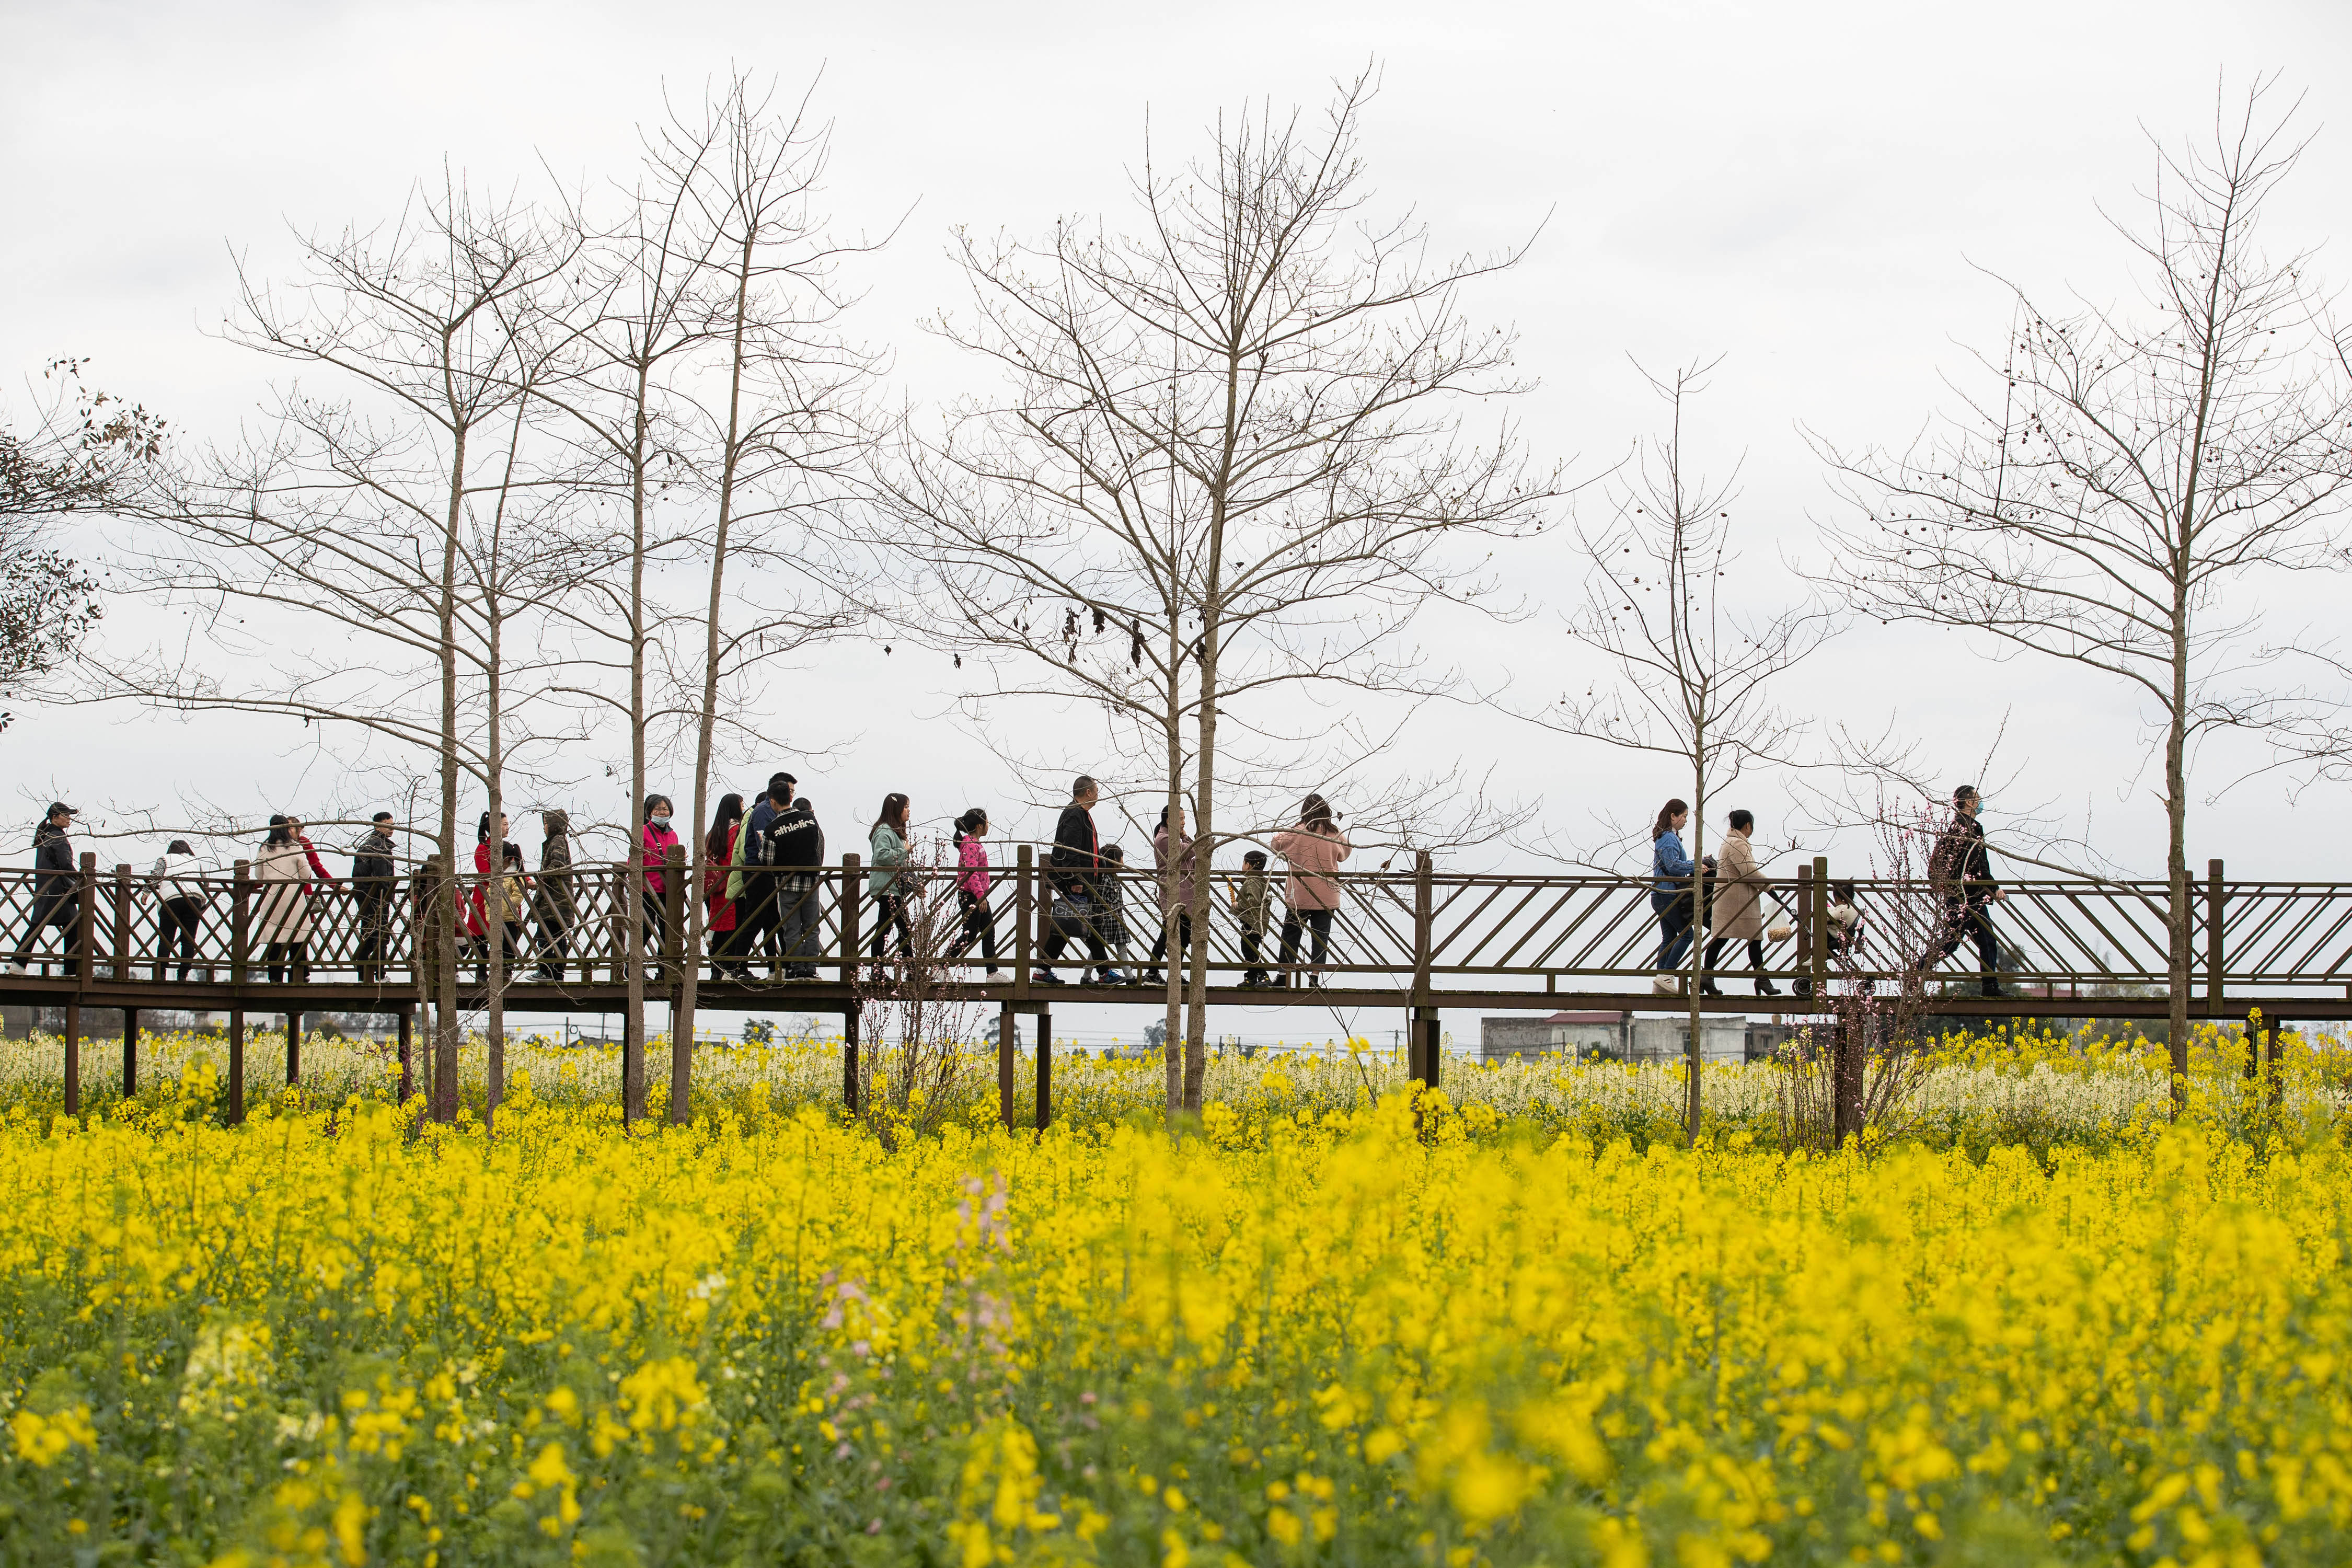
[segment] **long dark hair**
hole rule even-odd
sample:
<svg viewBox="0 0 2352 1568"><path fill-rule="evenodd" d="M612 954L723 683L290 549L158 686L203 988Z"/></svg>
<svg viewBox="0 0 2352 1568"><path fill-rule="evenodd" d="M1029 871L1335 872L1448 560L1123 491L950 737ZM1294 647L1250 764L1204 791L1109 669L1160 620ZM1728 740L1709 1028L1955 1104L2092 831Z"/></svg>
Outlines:
<svg viewBox="0 0 2352 1568"><path fill-rule="evenodd" d="M294 841L290 828L289 817L282 814L273 814L270 818L269 832L265 844L272 846L290 844Z"/></svg>
<svg viewBox="0 0 2352 1568"><path fill-rule="evenodd" d="M969 809L955 820L953 843L959 848L967 837L976 830L984 829L988 825L989 820L985 810L976 806Z"/></svg>
<svg viewBox="0 0 2352 1568"><path fill-rule="evenodd" d="M1318 793L1310 793L1305 797L1300 809L1300 820L1301 826L1318 832L1335 827L1333 815L1328 801Z"/></svg>
<svg viewBox="0 0 2352 1568"><path fill-rule="evenodd" d="M1687 803L1678 797L1670 798L1662 809L1654 826L1652 837L1654 843L1674 830L1673 818L1688 811Z"/></svg>
<svg viewBox="0 0 2352 1568"><path fill-rule="evenodd" d="M718 803L706 841L706 854L715 858L726 853L725 831L727 827L742 820L744 813L742 796L735 792L722 795Z"/></svg>
<svg viewBox="0 0 2352 1568"><path fill-rule="evenodd" d="M889 826L903 838L908 833L908 816L910 804L908 796L904 793L893 792L886 795L873 827Z"/></svg>

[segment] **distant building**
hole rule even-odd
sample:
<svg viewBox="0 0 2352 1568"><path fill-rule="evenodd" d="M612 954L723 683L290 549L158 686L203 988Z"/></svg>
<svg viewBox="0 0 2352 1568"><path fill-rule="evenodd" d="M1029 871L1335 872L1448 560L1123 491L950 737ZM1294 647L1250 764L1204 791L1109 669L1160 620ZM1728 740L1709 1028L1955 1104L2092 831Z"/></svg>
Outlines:
<svg viewBox="0 0 2352 1568"><path fill-rule="evenodd" d="M1565 1055L1580 1059L1626 1059L1631 1014L1612 1011L1570 1012L1535 1017L1520 1016L1482 1018L1482 1059L1488 1062L1517 1058Z"/></svg>
<svg viewBox="0 0 2352 1568"><path fill-rule="evenodd" d="M1629 1061L1655 1063L1684 1060L1688 1051L1689 1023L1686 1016L1641 1016L1631 1024ZM1708 1062L1739 1062L1748 1059L1748 1020L1743 1016L1708 1015L1701 1019L1700 1039L1702 1059Z"/></svg>

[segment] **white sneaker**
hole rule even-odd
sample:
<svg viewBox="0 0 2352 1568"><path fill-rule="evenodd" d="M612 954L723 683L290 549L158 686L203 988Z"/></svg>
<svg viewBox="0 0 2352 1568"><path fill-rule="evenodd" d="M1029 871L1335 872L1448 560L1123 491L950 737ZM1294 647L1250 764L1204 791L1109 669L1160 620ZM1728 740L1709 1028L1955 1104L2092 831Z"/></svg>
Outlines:
<svg viewBox="0 0 2352 1568"><path fill-rule="evenodd" d="M1661 972L1654 976L1653 989L1654 994L1664 995L1678 994L1681 989L1679 973L1671 972Z"/></svg>
<svg viewBox="0 0 2352 1568"><path fill-rule="evenodd" d="M986 982L992 984L1001 982L1004 977L1003 972L997 968L992 967L986 973Z"/></svg>
<svg viewBox="0 0 2352 1568"><path fill-rule="evenodd" d="M0 971L4 971L6 974L20 976L26 973L26 968L21 963L8 962L4 965L0 965Z"/></svg>

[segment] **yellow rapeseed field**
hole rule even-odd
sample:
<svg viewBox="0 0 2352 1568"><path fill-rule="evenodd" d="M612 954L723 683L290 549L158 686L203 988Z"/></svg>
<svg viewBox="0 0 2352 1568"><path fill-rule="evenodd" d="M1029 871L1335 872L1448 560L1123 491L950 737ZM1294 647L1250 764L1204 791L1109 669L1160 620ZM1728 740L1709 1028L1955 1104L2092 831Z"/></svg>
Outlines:
<svg viewBox="0 0 2352 1568"><path fill-rule="evenodd" d="M2138 1117L2096 1144L1783 1154L1739 1130L1694 1152L1543 1129L1480 1102L1325 1104L1277 1066L1183 1136L1108 1119L1022 1134L957 1121L937 1138L888 1138L817 1105L763 1109L757 1092L685 1128L623 1133L608 1107L517 1093L497 1130L424 1128L382 1100L265 1105L245 1128L218 1126L207 1063L192 1058L177 1084L79 1124L19 1105L0 1128L0 1563L2341 1563L2352 1558L2352 1289L2344 1268L2352 1173L2330 1129L2253 1141L2203 1115L2173 1131Z"/></svg>

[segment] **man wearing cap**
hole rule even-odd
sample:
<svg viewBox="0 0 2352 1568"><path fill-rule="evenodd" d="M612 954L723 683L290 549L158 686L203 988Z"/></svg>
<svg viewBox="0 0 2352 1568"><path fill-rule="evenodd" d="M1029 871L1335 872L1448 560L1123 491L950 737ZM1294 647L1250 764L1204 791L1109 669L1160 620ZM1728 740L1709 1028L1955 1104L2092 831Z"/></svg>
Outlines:
<svg viewBox="0 0 2352 1568"><path fill-rule="evenodd" d="M53 802L34 834L35 863L34 901L31 918L6 968L9 973L22 973L43 926L55 925L64 929L65 973L79 973L78 926L79 902L74 854L68 834L75 810L62 802Z"/></svg>

